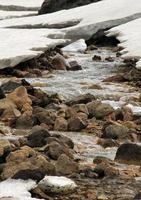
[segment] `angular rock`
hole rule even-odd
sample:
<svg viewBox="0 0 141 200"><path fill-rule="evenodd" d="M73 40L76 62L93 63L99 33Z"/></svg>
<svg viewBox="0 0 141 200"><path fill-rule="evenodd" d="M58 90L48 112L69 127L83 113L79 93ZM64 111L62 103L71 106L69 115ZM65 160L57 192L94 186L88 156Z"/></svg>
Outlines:
<svg viewBox="0 0 141 200"><path fill-rule="evenodd" d="M102 119L107 116L113 113L114 113L114 111L113 107L108 104L102 103L103 104L100 104L96 107L95 112L95 117L98 119Z"/></svg>
<svg viewBox="0 0 141 200"><path fill-rule="evenodd" d="M66 155L64 154L62 154L58 159L55 165L57 174L60 175L71 175L77 172L78 172L78 164L75 162L70 158Z"/></svg>
<svg viewBox="0 0 141 200"><path fill-rule="evenodd" d="M76 116L77 117L73 117L68 120L68 130L71 131L80 131L85 128L86 128L87 124L82 120L78 117Z"/></svg>
<svg viewBox="0 0 141 200"><path fill-rule="evenodd" d="M51 159L56 160L61 156L59 155L65 154L71 157L72 157L72 155L69 150L68 147L61 144L55 141L54 141L50 143L45 150L45 154L49 156Z"/></svg>
<svg viewBox="0 0 141 200"><path fill-rule="evenodd" d="M110 125L106 127L102 136L104 138L108 138L116 140L119 139L125 139L129 137L129 133L128 135L129 130L128 128L122 125Z"/></svg>
<svg viewBox="0 0 141 200"><path fill-rule="evenodd" d="M6 93L10 93L14 91L15 89L23 85L22 84L22 83L18 81L15 81L11 80L7 82L6 82L1 85L1 87L5 94Z"/></svg>
<svg viewBox="0 0 141 200"><path fill-rule="evenodd" d="M141 165L141 146L133 143L125 143L121 145L118 149L116 153L115 160L118 162L127 164L132 165L132 164L135 165Z"/></svg>
<svg viewBox="0 0 141 200"><path fill-rule="evenodd" d="M70 106L72 105L79 104L87 104L87 103L92 101L96 99L95 98L92 94L87 93L89 94L86 94L78 96L71 100L65 103Z"/></svg>
<svg viewBox="0 0 141 200"><path fill-rule="evenodd" d="M67 131L68 127L68 124L67 120L62 117L58 117L55 122L54 126L54 130L61 131Z"/></svg>
<svg viewBox="0 0 141 200"><path fill-rule="evenodd" d="M100 0L84 0L86 1L80 0L73 1L71 0L57 0L59 1L55 0L45 0L39 12L39 14L42 14L54 12L64 9L68 9L73 8L79 6L87 5L87 4L99 1Z"/></svg>
<svg viewBox="0 0 141 200"><path fill-rule="evenodd" d="M33 148L34 147L41 147L45 145L46 145L47 141L47 138L50 137L50 133L48 132L49 131L41 127L34 127L34 129L33 129L31 134L27 137L27 142L29 146Z"/></svg>

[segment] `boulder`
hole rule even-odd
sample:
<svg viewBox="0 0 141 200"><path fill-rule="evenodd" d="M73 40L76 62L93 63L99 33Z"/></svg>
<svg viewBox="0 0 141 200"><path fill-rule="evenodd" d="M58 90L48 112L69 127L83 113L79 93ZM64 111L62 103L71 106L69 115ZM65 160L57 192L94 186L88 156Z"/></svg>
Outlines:
<svg viewBox="0 0 141 200"><path fill-rule="evenodd" d="M7 157L10 152L11 152L12 148L12 147L9 141L4 139L0 139L0 163L4 162L6 157L6 155Z"/></svg>
<svg viewBox="0 0 141 200"><path fill-rule="evenodd" d="M68 127L68 123L67 120L62 117L57 117L59 118L56 118L54 126L54 130L61 131L67 131Z"/></svg>
<svg viewBox="0 0 141 200"><path fill-rule="evenodd" d="M78 113L79 112L80 112L84 113L88 115L89 114L88 111L87 106L84 104L76 104L71 107Z"/></svg>
<svg viewBox="0 0 141 200"><path fill-rule="evenodd" d="M46 176L44 179L39 182L38 187L43 191L48 194L48 193L59 194L65 194L74 192L76 190L77 186L74 181L73 181L70 179L65 177L55 176Z"/></svg>
<svg viewBox="0 0 141 200"><path fill-rule="evenodd" d="M70 106L72 105L79 104L86 104L94 100L95 100L95 99L94 95L87 93L89 94L86 94L75 97L71 100L65 103Z"/></svg>
<svg viewBox="0 0 141 200"><path fill-rule="evenodd" d="M128 128L122 125L118 125L114 124L115 125L110 125L106 127L102 136L104 138L114 139L115 140L120 139L124 139L129 138L129 133L128 135L129 130Z"/></svg>
<svg viewBox="0 0 141 200"><path fill-rule="evenodd" d="M50 133L48 132L49 131L39 126L36 127L34 127L31 132L31 133L27 138L27 142L28 146L33 147L31 148L36 147L41 147L45 145L46 145L47 141L47 138L50 137Z"/></svg>
<svg viewBox="0 0 141 200"><path fill-rule="evenodd" d="M68 130L71 131L80 131L85 128L86 128L87 125L86 122L83 121L83 120L76 116L77 117L73 117L68 120Z"/></svg>
<svg viewBox="0 0 141 200"><path fill-rule="evenodd" d="M33 175L34 175L34 172L38 172L37 176L34 178L38 179L44 175L44 174L53 175L55 174L55 169L53 165L49 162L47 161L45 157L41 155L37 155L37 154L32 148L25 146L21 148L21 149L10 153L6 159L6 163L4 164L3 165L1 176L2 179L6 179L12 177L18 178L27 179ZM30 173L31 171L31 175Z"/></svg>
<svg viewBox="0 0 141 200"><path fill-rule="evenodd" d="M68 9L73 8L79 6L87 5L87 4L99 1L100 0L84 0L86 1L80 0L75 0L77 1L69 0L45 0L43 4L42 5L41 9L39 10L39 14L42 14L54 12L64 9Z"/></svg>
<svg viewBox="0 0 141 200"><path fill-rule="evenodd" d="M69 67L66 69L73 71L82 70L82 66L77 63L79 62L75 61L70 61L69 63Z"/></svg>
<svg viewBox="0 0 141 200"><path fill-rule="evenodd" d="M115 160L116 161L121 163L137 165L141 165L141 146L133 143L125 143L121 145L118 149L116 153Z"/></svg>
<svg viewBox="0 0 141 200"><path fill-rule="evenodd" d="M59 141L63 142L64 144L68 145L69 148L73 149L74 148L74 144L72 140L69 138L63 135L55 134L52 136L55 137L59 139Z"/></svg>
<svg viewBox="0 0 141 200"><path fill-rule="evenodd" d="M8 82L2 83L1 88L4 92L5 93L11 93L12 92L17 88L23 85L22 84L20 81L9 80Z"/></svg>
<svg viewBox="0 0 141 200"><path fill-rule="evenodd" d="M98 119L102 119L107 116L113 113L114 113L114 111L113 107L108 104L104 103L102 103L98 105L95 110L95 117Z"/></svg>
<svg viewBox="0 0 141 200"><path fill-rule="evenodd" d="M56 160L61 156L59 155L65 154L69 156L69 157L73 157L70 151L69 150L68 146L66 146L55 141L54 141L50 143L45 150L45 154L49 157L54 160Z"/></svg>
<svg viewBox="0 0 141 200"><path fill-rule="evenodd" d="M95 111L98 106L102 104L101 103L100 101L93 101L88 103L87 102L87 106L86 104L88 111L90 119L91 118L95 116Z"/></svg>
<svg viewBox="0 0 141 200"><path fill-rule="evenodd" d="M66 155L64 154L62 154L58 159L55 165L57 174L60 175L71 175L77 172L78 172L78 164L72 159Z"/></svg>
<svg viewBox="0 0 141 200"><path fill-rule="evenodd" d="M51 63L54 69L57 70L66 70L68 66L68 65L65 59L62 55L58 54L52 58L52 63Z"/></svg>

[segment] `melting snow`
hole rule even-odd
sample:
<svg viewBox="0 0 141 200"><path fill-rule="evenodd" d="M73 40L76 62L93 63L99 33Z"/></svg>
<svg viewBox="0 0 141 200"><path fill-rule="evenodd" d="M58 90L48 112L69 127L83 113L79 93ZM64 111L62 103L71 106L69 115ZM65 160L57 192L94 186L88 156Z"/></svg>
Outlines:
<svg viewBox="0 0 141 200"><path fill-rule="evenodd" d="M136 63L136 67L139 69L141 69L141 18L134 20L130 22L116 27L111 29L112 30L107 31L107 35L110 36L116 36L116 38L120 41L120 45L119 46L123 47L123 50L120 52L124 55L121 56L124 58L135 58L138 60L140 60Z"/></svg>
<svg viewBox="0 0 141 200"><path fill-rule="evenodd" d="M19 180L10 179L6 180L2 182L0 182L0 198L3 197L11 197L18 198L20 200L38 200L34 198L31 198L31 195L29 191L34 188L36 187L36 185L35 181L30 180L26 181L20 180Z"/></svg>

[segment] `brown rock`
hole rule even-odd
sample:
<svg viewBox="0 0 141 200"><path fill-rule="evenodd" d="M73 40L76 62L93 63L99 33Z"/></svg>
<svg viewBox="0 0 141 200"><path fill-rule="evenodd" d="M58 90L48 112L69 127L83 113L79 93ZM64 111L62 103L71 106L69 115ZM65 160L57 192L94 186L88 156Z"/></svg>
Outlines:
<svg viewBox="0 0 141 200"><path fill-rule="evenodd" d="M57 161L55 165L57 174L60 175L72 175L72 174L77 172L78 170L78 166L76 162L75 162L70 158L66 155L64 154L62 154Z"/></svg>
<svg viewBox="0 0 141 200"><path fill-rule="evenodd" d="M67 120L62 117L58 117L55 122L54 126L54 130L61 131L67 131L68 127L68 124Z"/></svg>
<svg viewBox="0 0 141 200"><path fill-rule="evenodd" d="M59 70L66 70L68 65L67 64L65 59L62 55L58 54L57 55L53 57L52 62L53 63L51 63L54 69Z"/></svg>
<svg viewBox="0 0 141 200"><path fill-rule="evenodd" d="M68 120L68 130L71 131L80 131L85 128L86 128L87 124L82 120L78 117L76 116L77 117L73 117Z"/></svg>

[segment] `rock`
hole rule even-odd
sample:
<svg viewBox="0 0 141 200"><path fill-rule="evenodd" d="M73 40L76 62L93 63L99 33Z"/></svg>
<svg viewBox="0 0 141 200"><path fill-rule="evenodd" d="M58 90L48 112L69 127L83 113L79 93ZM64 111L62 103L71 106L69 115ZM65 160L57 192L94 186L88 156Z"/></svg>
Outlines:
<svg viewBox="0 0 141 200"><path fill-rule="evenodd" d="M40 189L44 191L45 193L48 192L46 193L64 194L71 193L75 191L77 187L77 186L73 180L72 182L72 180L65 177L51 176L47 176L42 180L40 181L38 185Z"/></svg>
<svg viewBox="0 0 141 200"><path fill-rule="evenodd" d="M89 103L87 103L87 106L86 104L88 111L90 119L91 118L95 116L95 112L96 108L102 103L99 101L93 101Z"/></svg>
<svg viewBox="0 0 141 200"><path fill-rule="evenodd" d="M57 174L60 175L71 175L77 172L78 171L78 167L77 163L72 160L71 158L64 154L62 154L58 159L55 165Z"/></svg>
<svg viewBox="0 0 141 200"><path fill-rule="evenodd" d="M100 0L85 0L85 2L82 0L78 0L74 1L70 0L45 0L43 4L42 5L41 9L39 10L39 14L51 13L52 12L58 11L64 9L68 9L73 8L79 6L87 5L87 4L99 1Z"/></svg>
<svg viewBox="0 0 141 200"><path fill-rule="evenodd" d="M68 127L68 123L67 120L62 117L58 117L58 119L57 117L54 125L54 130L61 131L67 131Z"/></svg>
<svg viewBox="0 0 141 200"><path fill-rule="evenodd" d="M134 165L141 165L141 146L133 143L125 143L121 145L118 149L116 153L115 160L116 161L122 163Z"/></svg>
<svg viewBox="0 0 141 200"><path fill-rule="evenodd" d="M101 156L97 156L93 161L94 164L107 163L105 164L115 165L114 161L111 160L111 159Z"/></svg>
<svg viewBox="0 0 141 200"><path fill-rule="evenodd" d="M141 198L141 192L140 192L137 194L136 195L133 199L134 200L140 200Z"/></svg>
<svg viewBox="0 0 141 200"><path fill-rule="evenodd" d="M98 105L95 110L95 117L98 119L102 119L107 116L113 113L114 113L114 111L113 106L112 108L109 104L103 103L102 103Z"/></svg>
<svg viewBox="0 0 141 200"><path fill-rule="evenodd" d="M82 112L78 112L77 115L79 118L87 124L88 116L88 115Z"/></svg>
<svg viewBox="0 0 141 200"><path fill-rule="evenodd" d="M73 157L68 148L68 146L63 145L55 141L54 141L50 143L45 150L45 154L51 158L51 159L56 160L61 156L59 155L65 154L69 156L69 157Z"/></svg>
<svg viewBox="0 0 141 200"><path fill-rule="evenodd" d="M73 117L68 120L68 130L71 131L80 131L85 128L86 128L87 124L82 120L78 117L76 116L77 117Z"/></svg>
<svg viewBox="0 0 141 200"><path fill-rule="evenodd" d="M92 94L87 93L89 94L86 94L78 96L71 100L65 103L70 106L72 105L79 104L87 104L87 103L92 101L96 99L95 98Z"/></svg>
<svg viewBox="0 0 141 200"><path fill-rule="evenodd" d="M32 128L34 123L32 117L27 115L21 115L16 121L15 128L20 129L24 129L24 130Z"/></svg>
<svg viewBox="0 0 141 200"><path fill-rule="evenodd" d="M68 66L68 65L65 59L62 55L58 54L52 58L52 63L51 63L54 69L59 70L66 70Z"/></svg>
<svg viewBox="0 0 141 200"><path fill-rule="evenodd" d="M129 138L129 133L128 135L129 130L128 128L122 125L110 125L106 127L102 136L104 138L108 138L116 140L119 139L124 139Z"/></svg>
<svg viewBox="0 0 141 200"><path fill-rule="evenodd" d="M72 140L69 138L63 135L56 134L52 135L57 138L62 142L69 146L69 148L73 149L74 148L74 144Z"/></svg>
<svg viewBox="0 0 141 200"><path fill-rule="evenodd" d="M119 175L119 170L107 163L106 163L103 162L99 164L95 167L94 172L97 173L99 178L103 178L105 176L110 176L110 177Z"/></svg>
<svg viewBox="0 0 141 200"><path fill-rule="evenodd" d="M4 162L5 160L5 159L11 151L12 149L12 147L9 141L4 139L0 139L0 163Z"/></svg>
<svg viewBox="0 0 141 200"><path fill-rule="evenodd" d="M0 99L6 98L5 94L1 86L0 88Z"/></svg>
<svg viewBox="0 0 141 200"><path fill-rule="evenodd" d="M79 62L75 61L70 61L69 64L69 68L68 66L67 70L74 71L82 70L82 66L77 63Z"/></svg>
<svg viewBox="0 0 141 200"><path fill-rule="evenodd" d="M38 179L44 175L45 174L51 175L55 175L55 170L54 165L47 161L45 157L41 155L37 155L37 153L32 149L29 147L25 146L21 148L22 149L10 153L6 159L6 163L4 164L3 165L3 169L1 175L1 177L3 180L11 177L19 178L20 177L24 179L27 179L33 175L35 171L39 173L40 174L37 174L35 178Z"/></svg>
<svg viewBox="0 0 141 200"><path fill-rule="evenodd" d="M71 107L68 107L65 111L65 118L68 119L72 117L77 116L77 114L76 110Z"/></svg>
<svg viewBox="0 0 141 200"><path fill-rule="evenodd" d="M94 55L92 59L94 61L101 61L102 60L101 56L95 55Z"/></svg>
<svg viewBox="0 0 141 200"><path fill-rule="evenodd" d="M126 79L124 80L133 81L140 81L141 79L140 75L141 77L141 71L135 68L134 68L132 69L127 73L125 73L123 77Z"/></svg>
<svg viewBox="0 0 141 200"><path fill-rule="evenodd" d="M32 131L31 132L31 133L27 138L28 145L33 148L34 147L41 147L45 145L46 145L47 141L47 138L51 136L50 135L48 131L48 130L45 129L41 127L36 126L38 127L34 127Z"/></svg>
<svg viewBox="0 0 141 200"><path fill-rule="evenodd" d="M116 140L110 139L104 139L100 138L99 140L98 138L97 144L101 145L103 148L114 147L118 146L117 147L120 145L119 144Z"/></svg>
<svg viewBox="0 0 141 200"><path fill-rule="evenodd" d="M21 83L20 81L16 81L10 80L10 81L3 83L2 82L1 88L4 92L5 93L11 93L12 92L17 88L23 85Z"/></svg>
<svg viewBox="0 0 141 200"><path fill-rule="evenodd" d="M89 114L88 111L87 106L84 104L76 104L71 107L78 113L79 112L80 112L84 113L88 115Z"/></svg>

